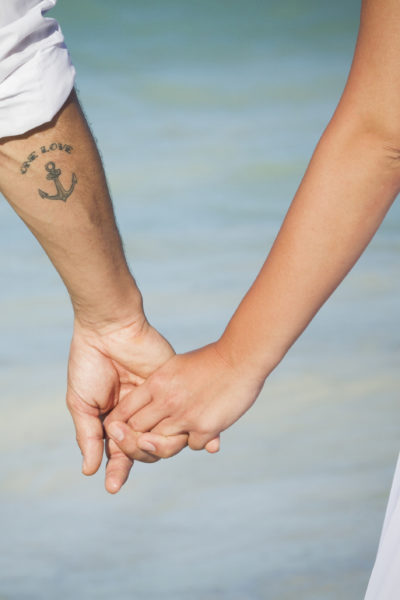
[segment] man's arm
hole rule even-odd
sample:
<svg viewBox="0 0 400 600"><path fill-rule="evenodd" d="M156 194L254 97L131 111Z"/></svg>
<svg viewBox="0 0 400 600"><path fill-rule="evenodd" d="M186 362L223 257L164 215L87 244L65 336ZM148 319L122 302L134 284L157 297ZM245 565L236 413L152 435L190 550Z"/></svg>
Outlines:
<svg viewBox="0 0 400 600"><path fill-rule="evenodd" d="M174 353L166 340L150 326L144 315L141 295L126 263L99 154L74 92L52 122L20 136L0 140L0 190L39 241L64 281L70 295L75 315L75 323L69 363L67 402L75 424L78 442L84 456L83 471L88 475L94 473L101 463L104 445L101 417L115 406L121 398L128 393ZM110 458L106 473L106 488L112 493L128 475L133 462L123 455L116 445L109 441L106 447ZM136 458L149 462L157 459L143 452ZM187 436L182 437L176 448L186 445Z"/></svg>
<svg viewBox="0 0 400 600"><path fill-rule="evenodd" d="M106 181L99 154L76 97L74 91L66 104L52 122L21 136L0 140L0 190L40 242L61 276L70 294L76 317L82 324L105 328L116 320L130 322L142 317L142 301L140 293L126 263L114 217Z"/></svg>

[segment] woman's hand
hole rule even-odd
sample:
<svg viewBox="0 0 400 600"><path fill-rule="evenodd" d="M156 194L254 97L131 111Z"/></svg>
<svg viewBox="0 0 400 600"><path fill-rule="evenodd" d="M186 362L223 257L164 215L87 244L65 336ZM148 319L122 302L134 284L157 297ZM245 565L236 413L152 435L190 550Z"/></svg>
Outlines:
<svg viewBox="0 0 400 600"><path fill-rule="evenodd" d="M134 456L138 449L159 457L168 457L180 450L178 440L188 435L188 445L194 450L206 449L211 452L219 450L219 434L230 426L250 408L256 399L263 385L263 381L242 376L223 358L216 343L189 353L172 357L139 387L127 394L105 420L104 424L108 435L128 457ZM149 432L139 436L137 432Z"/></svg>

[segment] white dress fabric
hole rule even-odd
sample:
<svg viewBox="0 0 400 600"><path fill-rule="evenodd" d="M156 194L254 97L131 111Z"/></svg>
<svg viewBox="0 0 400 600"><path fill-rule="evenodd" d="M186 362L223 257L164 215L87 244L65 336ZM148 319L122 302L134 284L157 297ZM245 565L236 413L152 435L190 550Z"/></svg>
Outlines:
<svg viewBox="0 0 400 600"><path fill-rule="evenodd" d="M75 74L63 36L57 21L44 16L45 12L54 7L57 0L0 0L0 138L21 134L52 119L65 102L73 87Z"/></svg>
<svg viewBox="0 0 400 600"><path fill-rule="evenodd" d="M396 468L383 526L377 554L374 566L366 593L365 600L400 600L400 487L400 457L399 457Z"/></svg>

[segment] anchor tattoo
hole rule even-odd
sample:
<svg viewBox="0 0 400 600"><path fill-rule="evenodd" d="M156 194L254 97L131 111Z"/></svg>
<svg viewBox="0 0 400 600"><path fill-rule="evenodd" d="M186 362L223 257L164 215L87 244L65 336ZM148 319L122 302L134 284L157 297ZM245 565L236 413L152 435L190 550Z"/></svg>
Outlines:
<svg viewBox="0 0 400 600"><path fill-rule="evenodd" d="M72 175L72 180L70 188L67 191L60 182L59 177L61 174L61 169L57 169L54 162L50 160L45 166L45 168L48 172L46 179L54 182L58 194L50 195L42 190L38 189L39 194L42 198L52 200L60 200L66 202L67 198L71 195L74 189L77 182L77 178L74 172Z"/></svg>

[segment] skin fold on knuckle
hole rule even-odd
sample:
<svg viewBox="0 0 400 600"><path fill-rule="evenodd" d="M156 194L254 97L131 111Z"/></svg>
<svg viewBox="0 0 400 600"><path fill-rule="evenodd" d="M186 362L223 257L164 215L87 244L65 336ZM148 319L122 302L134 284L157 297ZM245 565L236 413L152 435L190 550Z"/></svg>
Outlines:
<svg viewBox="0 0 400 600"><path fill-rule="evenodd" d="M175 394L169 394L165 397L164 404L163 402L166 412L170 415L175 415L180 407L180 402L179 397Z"/></svg>
<svg viewBox="0 0 400 600"><path fill-rule="evenodd" d="M125 442L119 442L118 449L119 447L119 456L126 456L129 460L133 462L135 460L145 463L152 463L158 461L159 457L142 450L138 447L136 442L137 436Z"/></svg>
<svg viewBox="0 0 400 600"><path fill-rule="evenodd" d="M165 376L163 372L157 371L148 379L148 386L149 390L153 397L157 397L165 391L167 384L167 379L166 374Z"/></svg>
<svg viewBox="0 0 400 600"><path fill-rule="evenodd" d="M130 419L126 422L131 431L130 433L133 434L138 434L143 433L142 428L140 422L140 417L135 415L135 416L128 418Z"/></svg>
<svg viewBox="0 0 400 600"><path fill-rule="evenodd" d="M96 446L103 443L103 439L99 437L95 436L85 436L79 433L75 437L77 443L82 452L86 452L89 450L93 451Z"/></svg>
<svg viewBox="0 0 400 600"><path fill-rule="evenodd" d="M216 436L212 434L214 434L215 428L215 424L208 416L203 414L198 416L197 418L192 418L193 426L191 430L196 436L196 439L200 438L202 439L211 436L211 438Z"/></svg>
<svg viewBox="0 0 400 600"><path fill-rule="evenodd" d="M175 443L174 445L169 447L167 450L165 458L170 458L174 456L180 452L188 445L187 440L185 442L181 442L178 444Z"/></svg>
<svg viewBox="0 0 400 600"><path fill-rule="evenodd" d="M172 436L172 438L166 438L162 443L158 444L157 451L157 455L164 459L170 458L176 454L184 447L180 444L178 448L177 445L174 441Z"/></svg>
<svg viewBox="0 0 400 600"><path fill-rule="evenodd" d="M132 446L129 450L125 449L124 451L129 457L133 461L135 460L141 462L150 464L159 460L159 455L151 454L145 451L140 449L136 446L133 448Z"/></svg>

